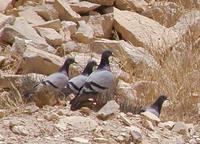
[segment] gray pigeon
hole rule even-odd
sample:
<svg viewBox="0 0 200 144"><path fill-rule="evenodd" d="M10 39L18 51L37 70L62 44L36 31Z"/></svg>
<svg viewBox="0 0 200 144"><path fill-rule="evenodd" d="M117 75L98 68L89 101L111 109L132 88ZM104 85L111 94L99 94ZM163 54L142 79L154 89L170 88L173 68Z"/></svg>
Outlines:
<svg viewBox="0 0 200 144"><path fill-rule="evenodd" d="M76 97L70 101L71 106L71 110L76 110L80 108L82 103L87 101L91 98L96 98L94 97L98 94L100 94L111 87L113 83L113 75L111 71L110 72L109 57L112 56L112 52L110 50L106 50L102 53L101 60L101 61L96 71L92 72L87 79L85 84L84 85L81 89Z"/></svg>
<svg viewBox="0 0 200 144"><path fill-rule="evenodd" d="M88 77L93 71L93 67L96 66L97 66L97 65L96 61L92 60L88 62L85 68L81 74L77 76L74 77L68 81L68 85L69 87L76 96L85 83Z"/></svg>
<svg viewBox="0 0 200 144"><path fill-rule="evenodd" d="M158 117L159 117L161 112L162 107L162 103L163 104L165 100L168 100L168 97L164 95L160 95L152 105L146 108L141 109L140 113L143 112L148 111L152 113Z"/></svg>
<svg viewBox="0 0 200 144"><path fill-rule="evenodd" d="M34 86L32 90L26 94L25 93L25 98L26 96L29 100L31 98L31 94L35 93L37 91L43 87L48 88L53 88L58 91L64 95L63 91L65 86L69 79L69 73L68 75L69 70L69 66L74 63L76 63L74 59L72 58L67 58L64 63L58 71L58 72L52 74L48 76L41 82Z"/></svg>

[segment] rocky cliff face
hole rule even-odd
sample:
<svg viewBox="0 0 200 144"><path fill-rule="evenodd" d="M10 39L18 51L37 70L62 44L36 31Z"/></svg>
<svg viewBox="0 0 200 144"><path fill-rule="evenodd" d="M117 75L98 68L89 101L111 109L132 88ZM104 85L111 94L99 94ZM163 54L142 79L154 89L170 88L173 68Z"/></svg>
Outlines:
<svg viewBox="0 0 200 144"><path fill-rule="evenodd" d="M193 144L200 143L199 123L200 119L200 91L199 87L200 79L200 3L196 0L165 1L145 0L1 0L0 5L0 119L0 143L188 143ZM115 77L115 84L110 90L102 94L99 100L103 105L94 110L84 107L79 111L73 112L69 110L69 100L71 95L64 100L66 106L46 106L40 109L31 102L25 101L23 96L37 83L49 75L57 71L67 57L74 57L80 66L72 66L69 73L70 78L80 73L88 60L93 59L99 63L101 52L106 49L111 49L116 57L110 59L111 69ZM147 116L136 114L141 107L151 104L159 94L166 94L170 99L169 103L164 103L159 121ZM50 96L45 93L49 105L54 105L57 94L50 92ZM101 107L109 100L116 100L109 103L102 111Z"/></svg>

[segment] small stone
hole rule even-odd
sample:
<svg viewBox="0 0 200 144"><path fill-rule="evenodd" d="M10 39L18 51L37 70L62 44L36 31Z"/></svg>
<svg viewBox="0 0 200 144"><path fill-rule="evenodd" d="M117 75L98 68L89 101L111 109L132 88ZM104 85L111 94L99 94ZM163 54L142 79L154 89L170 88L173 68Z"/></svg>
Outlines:
<svg viewBox="0 0 200 144"><path fill-rule="evenodd" d="M155 115L150 112L146 111L140 114L144 116L151 121L161 122L160 121L160 119Z"/></svg>
<svg viewBox="0 0 200 144"><path fill-rule="evenodd" d="M109 143L109 140L105 138L100 137L98 138L94 138L94 141L98 143Z"/></svg>
<svg viewBox="0 0 200 144"><path fill-rule="evenodd" d="M39 111L39 107L38 107L35 105L30 105L32 106L27 106L25 109L25 113L30 114L32 114L38 111Z"/></svg>
<svg viewBox="0 0 200 144"><path fill-rule="evenodd" d="M127 126L131 126L131 123L128 118L124 117L127 116L123 113L121 113L119 114L121 121L122 119L123 123L127 125Z"/></svg>
<svg viewBox="0 0 200 144"><path fill-rule="evenodd" d="M99 110L97 117L101 119L105 119L109 117L111 115L119 111L119 105L113 100L109 101Z"/></svg>
<svg viewBox="0 0 200 144"><path fill-rule="evenodd" d="M89 115L91 113L91 109L87 107L81 107L81 109L79 111L84 114Z"/></svg>
<svg viewBox="0 0 200 144"><path fill-rule="evenodd" d="M67 111L62 109L58 109L60 110L56 113L61 116L66 115L67 115Z"/></svg>
<svg viewBox="0 0 200 144"><path fill-rule="evenodd" d="M137 143L137 142L141 142L142 140L142 134L141 129L135 126L132 126L128 129L130 129L131 135L133 139L133 141Z"/></svg>
<svg viewBox="0 0 200 144"><path fill-rule="evenodd" d="M1 134L0 137L0 141L4 141L5 139Z"/></svg>
<svg viewBox="0 0 200 144"><path fill-rule="evenodd" d="M117 141L122 142L125 140L124 137L120 135L120 136L117 137Z"/></svg>
<svg viewBox="0 0 200 144"><path fill-rule="evenodd" d="M161 124L160 122L158 126L167 128L167 129L171 130L173 127L175 123L176 122L170 121L162 123Z"/></svg>
<svg viewBox="0 0 200 144"><path fill-rule="evenodd" d="M172 131L176 132L180 134L184 134L183 135L187 133L187 127L185 123L183 122L176 122L174 125L174 126L172 130Z"/></svg>
<svg viewBox="0 0 200 144"><path fill-rule="evenodd" d="M191 139L189 142L189 144L198 144L196 140L195 139Z"/></svg>
<svg viewBox="0 0 200 144"><path fill-rule="evenodd" d="M152 123L151 121L147 120L146 119L147 124L147 128L153 131L155 130L155 128Z"/></svg>
<svg viewBox="0 0 200 144"><path fill-rule="evenodd" d="M49 121L55 121L59 119L59 115L55 113L51 113L46 115L43 117Z"/></svg>
<svg viewBox="0 0 200 144"><path fill-rule="evenodd" d="M73 140L71 141L80 142L78 143L88 144L89 142L90 141L84 138L78 137L74 137L69 139Z"/></svg>
<svg viewBox="0 0 200 144"><path fill-rule="evenodd" d="M29 134L28 130L23 126L19 125L19 127L17 124L15 127L14 125L11 129L13 133L25 136Z"/></svg>

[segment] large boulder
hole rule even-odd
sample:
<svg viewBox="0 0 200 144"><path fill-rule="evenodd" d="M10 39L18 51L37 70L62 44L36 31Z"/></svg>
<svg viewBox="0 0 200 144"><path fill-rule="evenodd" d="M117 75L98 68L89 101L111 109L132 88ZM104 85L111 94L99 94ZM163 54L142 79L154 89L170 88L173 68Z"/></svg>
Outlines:
<svg viewBox="0 0 200 144"><path fill-rule="evenodd" d="M162 53L166 50L172 46L178 41L179 37L179 35L171 29L168 29L157 22L153 20L138 14L134 12L125 11L121 11L117 9L114 9L114 28L115 28L117 32L119 32L124 39L131 42L134 46L142 47L150 49L150 50L155 52Z"/></svg>

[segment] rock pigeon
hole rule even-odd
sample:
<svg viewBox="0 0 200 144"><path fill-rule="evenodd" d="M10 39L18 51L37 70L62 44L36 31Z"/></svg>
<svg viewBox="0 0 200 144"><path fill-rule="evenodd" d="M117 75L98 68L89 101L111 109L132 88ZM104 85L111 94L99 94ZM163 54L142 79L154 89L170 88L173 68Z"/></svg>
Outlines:
<svg viewBox="0 0 200 144"><path fill-rule="evenodd" d="M61 95L65 95L64 91L63 91L65 86L69 79L69 66L74 63L76 63L74 59L75 58L67 58L64 63L57 72L52 74L48 76L43 80L39 83L34 86L31 91L30 91L26 94L25 95L26 98L31 99L33 94L40 93L40 91L48 91L47 89L53 90L58 92ZM44 100L46 99L38 96L36 96L34 94L34 102L35 100L39 102L40 101Z"/></svg>
<svg viewBox="0 0 200 144"><path fill-rule="evenodd" d="M168 97L164 95L160 95L152 105L146 108L141 109L140 113L143 112L147 111L152 113L158 117L159 117L161 112L162 107L162 103L163 104L165 100L168 100Z"/></svg>
<svg viewBox="0 0 200 144"><path fill-rule="evenodd" d="M110 69L109 61L109 57L112 56L112 52L109 50L105 50L102 54L100 63L98 66L97 70L91 73L87 79L85 84L84 85L81 89L76 97L70 101L71 106L71 110L76 110L80 108L82 103L89 100L91 98L93 98L94 99L97 94L100 94L111 87L113 83L113 75Z"/></svg>
<svg viewBox="0 0 200 144"><path fill-rule="evenodd" d="M77 76L74 77L68 81L68 85L67 85L72 91L76 96L78 93L85 83L88 77L93 71L94 66L98 66L97 65L96 61L92 60L88 62L85 68L81 74Z"/></svg>

